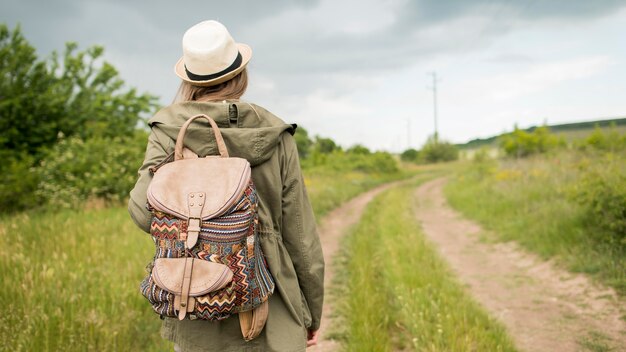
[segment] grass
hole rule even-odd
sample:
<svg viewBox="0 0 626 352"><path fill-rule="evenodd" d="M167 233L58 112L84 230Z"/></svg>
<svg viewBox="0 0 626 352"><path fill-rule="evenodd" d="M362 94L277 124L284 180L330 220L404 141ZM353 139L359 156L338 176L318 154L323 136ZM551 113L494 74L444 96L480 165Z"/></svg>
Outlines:
<svg viewBox="0 0 626 352"><path fill-rule="evenodd" d="M493 319L470 298L463 287L453 276L444 261L424 238L413 212L413 192L416 185L433 176L426 175L407 185L396 187L379 195L367 208L361 221L343 241L343 252L340 257L336 279L335 294L340 311L340 322L334 327L340 329L335 335L348 351L381 351L404 350L427 351L515 351L512 342L501 325Z"/></svg>
<svg viewBox="0 0 626 352"><path fill-rule="evenodd" d="M2 274L2 289L0 293L0 350L13 351L170 351L171 347L158 336L160 321L146 304L137 287L145 273L142 268L152 259L153 245L149 237L138 230L128 217L126 210L118 208L78 212L64 211L54 214L32 214L3 219L0 226L0 270Z"/></svg>
<svg viewBox="0 0 626 352"><path fill-rule="evenodd" d="M611 339L607 337L601 333L592 331L586 335L578 339L578 343L581 348L585 351L596 352L607 352L616 351L616 349L611 346Z"/></svg>
<svg viewBox="0 0 626 352"><path fill-rule="evenodd" d="M152 259L154 248L150 237L137 229L123 207L77 211L66 210L54 213L32 213L0 218L0 273L0 351L172 351L171 343L161 340L159 333L161 322L141 295L138 287L145 274L144 267ZM306 172L305 180L317 218L352 197L379 184L408 176L414 171L376 175L353 172L343 173L319 170Z"/></svg>
<svg viewBox="0 0 626 352"><path fill-rule="evenodd" d="M563 151L550 156L538 156L526 159L496 162L490 161L475 163L468 167L451 180L446 188L446 194L451 205L469 217L483 224L497 240L504 241L514 240L530 251L537 253L546 259L553 258L570 270L589 274L603 283L612 287L622 296L626 295L626 243L595 224L598 219L591 218L587 207L576 199L592 174L592 180L608 177L616 180L615 171L625 174L626 159L624 155L569 151Z"/></svg>
<svg viewBox="0 0 626 352"><path fill-rule="evenodd" d="M318 220L328 212L353 197L376 186L384 183L409 177L412 172L402 172L390 174L371 174L351 171L349 172L343 172L320 169L306 170L304 180L311 203Z"/></svg>

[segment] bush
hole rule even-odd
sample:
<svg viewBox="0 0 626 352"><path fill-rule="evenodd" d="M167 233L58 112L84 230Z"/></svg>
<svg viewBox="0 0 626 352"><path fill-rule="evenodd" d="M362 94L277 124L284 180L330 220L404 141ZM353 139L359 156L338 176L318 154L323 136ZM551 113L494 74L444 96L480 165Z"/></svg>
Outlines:
<svg viewBox="0 0 626 352"><path fill-rule="evenodd" d="M565 145L565 141L563 139L551 134L547 126L538 127L531 132L521 130L516 126L513 132L502 136L499 140L500 145L504 151L508 156L519 158L539 153L543 153Z"/></svg>
<svg viewBox="0 0 626 352"><path fill-rule="evenodd" d="M610 129L606 131L597 126L591 134L585 138L579 146L582 149L595 149L597 150L614 152L626 149L626 135L621 134L616 130L613 124Z"/></svg>
<svg viewBox="0 0 626 352"><path fill-rule="evenodd" d="M41 203L34 193L37 187L38 181L38 177L34 170L34 157L24 153L18 154L1 151L0 156L4 162L0 164L0 176L3 180L0 184L0 213L13 212L29 208L38 207Z"/></svg>
<svg viewBox="0 0 626 352"><path fill-rule="evenodd" d="M415 149L411 148L402 152L400 156L401 160L408 162L416 162L416 164L419 160L419 153L420 152Z"/></svg>
<svg viewBox="0 0 626 352"><path fill-rule="evenodd" d="M420 153L420 158L423 162L428 163L433 163L450 161L457 160L459 155L458 150L456 146L446 141L441 141L434 137L429 137L429 138L419 153Z"/></svg>
<svg viewBox="0 0 626 352"><path fill-rule="evenodd" d="M579 203L585 207L587 215L586 217L588 222L609 235L601 240L607 243L626 245L626 168L620 163L611 160L607 160L601 169L593 169L585 171L579 183L575 186L574 197Z"/></svg>
<svg viewBox="0 0 626 352"><path fill-rule="evenodd" d="M145 132L138 131L134 136L109 138L99 137L93 138L86 141L76 137L63 139L59 142L49 151L37 170L40 181L37 195L45 200L50 206L64 208L77 207L87 200L96 198L111 202L119 202L127 197L136 180L136 171L141 164L145 150L147 136Z"/></svg>

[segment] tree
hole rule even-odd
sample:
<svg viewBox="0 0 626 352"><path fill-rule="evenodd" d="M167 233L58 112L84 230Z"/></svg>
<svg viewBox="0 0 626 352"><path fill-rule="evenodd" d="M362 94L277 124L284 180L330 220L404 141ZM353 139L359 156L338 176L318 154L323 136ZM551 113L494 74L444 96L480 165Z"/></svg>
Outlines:
<svg viewBox="0 0 626 352"><path fill-rule="evenodd" d="M339 151L341 150L341 147L336 144L332 139L316 136L314 144L314 149L318 152L322 154L329 154L336 150Z"/></svg>
<svg viewBox="0 0 626 352"><path fill-rule="evenodd" d="M302 127L298 127L294 136L297 147L298 152L300 159L305 159L309 156L311 147L314 142L309 138L308 131Z"/></svg>
<svg viewBox="0 0 626 352"><path fill-rule="evenodd" d="M16 155L24 152L39 159L42 151L55 144L59 135L70 136L76 135L83 139L96 136L107 137L132 135L142 117L154 111L156 98L148 94L138 94L135 89L124 89L124 83L113 66L106 62L98 64L105 49L96 45L84 51L77 51L77 43L67 43L62 61L55 51L48 60L38 60L35 50L24 38L19 27L11 32L6 25L0 24L0 119L0 148Z"/></svg>

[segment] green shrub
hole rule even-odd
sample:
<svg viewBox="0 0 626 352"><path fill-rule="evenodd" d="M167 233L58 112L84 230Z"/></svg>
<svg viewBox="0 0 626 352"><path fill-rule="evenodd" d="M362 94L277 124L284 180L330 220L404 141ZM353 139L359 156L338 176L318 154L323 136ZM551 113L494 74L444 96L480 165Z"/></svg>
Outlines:
<svg viewBox="0 0 626 352"><path fill-rule="evenodd" d="M595 149L597 150L614 152L626 149L626 135L619 133L613 124L608 131L596 126L593 132L578 145L580 149Z"/></svg>
<svg viewBox="0 0 626 352"><path fill-rule="evenodd" d="M76 137L63 139L51 149L38 168L38 175L41 180L37 194L53 207L69 208L78 206L85 201L94 198L112 202L118 202L126 198L136 179L136 172L142 162L146 144L147 137L145 132L138 132L132 137L123 137L109 138L97 137L84 141Z"/></svg>
<svg viewBox="0 0 626 352"><path fill-rule="evenodd" d="M622 165L610 160L606 160L602 169L593 168L584 172L579 183L575 187L574 197L586 210L587 216L587 220L590 224L604 232L595 235L607 235L603 238L599 238L604 242L608 242L611 244L616 244L626 245L626 168Z"/></svg>
<svg viewBox="0 0 626 352"><path fill-rule="evenodd" d="M508 156L519 158L528 156L534 154L543 153L565 145L565 140L550 133L549 128L545 126L538 127L531 132L528 132L520 129L516 126L513 132L502 136L499 140L500 146Z"/></svg>
<svg viewBox="0 0 626 352"><path fill-rule="evenodd" d="M420 158L423 162L428 163L433 163L450 161L457 160L459 155L458 150L456 146L446 141L441 141L434 137L430 137L422 148L420 152Z"/></svg>
<svg viewBox="0 0 626 352"><path fill-rule="evenodd" d="M401 160L408 162L418 162L419 160L419 153L420 152L415 149L411 148L402 152L400 155Z"/></svg>
<svg viewBox="0 0 626 352"><path fill-rule="evenodd" d="M5 213L18 211L29 208L37 207L41 204L34 193L38 183L38 177L34 170L34 157L24 153L18 154L1 151L0 157L3 161L0 165L0 178L3 180L0 183L0 212Z"/></svg>

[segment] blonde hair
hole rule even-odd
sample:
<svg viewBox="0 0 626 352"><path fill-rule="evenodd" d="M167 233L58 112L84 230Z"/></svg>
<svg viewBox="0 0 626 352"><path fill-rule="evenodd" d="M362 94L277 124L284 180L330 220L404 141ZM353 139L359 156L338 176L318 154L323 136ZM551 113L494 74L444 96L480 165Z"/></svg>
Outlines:
<svg viewBox="0 0 626 352"><path fill-rule="evenodd" d="M231 79L227 81L214 86L203 87L201 86L195 86L183 80L175 97L174 102L193 101L211 101L234 100L238 100L246 91L248 83L247 69L244 69L243 71Z"/></svg>

